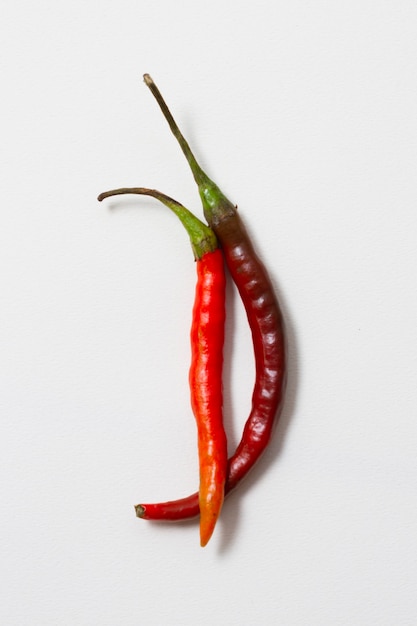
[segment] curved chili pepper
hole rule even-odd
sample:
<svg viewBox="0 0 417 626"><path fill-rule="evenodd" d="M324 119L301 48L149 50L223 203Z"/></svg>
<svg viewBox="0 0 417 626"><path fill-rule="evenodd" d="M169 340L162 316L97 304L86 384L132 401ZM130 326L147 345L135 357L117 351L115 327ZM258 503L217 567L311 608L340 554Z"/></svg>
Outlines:
<svg viewBox="0 0 417 626"><path fill-rule="evenodd" d="M256 378L252 398L252 407L239 444L234 454L229 460L225 492L230 492L245 476L259 458L268 444L282 404L286 381L286 355L283 317L270 279L264 266L256 254L246 230L234 206L200 167L155 84L149 75L145 74L144 79L158 103L189 164L201 197L204 213L208 223L216 234L224 252L226 264L237 287L245 308L252 334L256 369ZM198 493L188 497L173 501L153 504L142 504L137 506L137 515L143 519L175 521L198 515Z"/></svg>
<svg viewBox="0 0 417 626"><path fill-rule="evenodd" d="M197 507L200 511L200 546L205 546L211 537L223 503L227 466L227 442L223 424L222 401L222 373L225 315L225 276L223 258L213 231L179 203L158 191L144 188L110 190L99 195L99 201L111 196L129 193L152 196L170 208L179 218L188 232L197 264L197 281L193 311L191 333L191 342L192 356L189 377L192 409L197 422L200 481Z"/></svg>

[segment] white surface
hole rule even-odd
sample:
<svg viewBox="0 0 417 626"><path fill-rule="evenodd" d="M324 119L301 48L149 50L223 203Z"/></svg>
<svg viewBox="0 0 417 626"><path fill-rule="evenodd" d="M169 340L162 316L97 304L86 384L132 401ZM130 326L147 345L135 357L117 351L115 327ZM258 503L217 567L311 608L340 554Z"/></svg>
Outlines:
<svg viewBox="0 0 417 626"><path fill-rule="evenodd" d="M2 68L1 126L0 329L1 588L0 623L10 626L164 625L410 625L416 623L417 532L416 297L416 47L417 8L414 1L297 2L146 1L34 3L17 0L4 9L0 29ZM154 77L203 166L238 206L279 289L289 326L290 386L282 422L268 453L244 485L227 501L218 527L207 549L199 548L197 523L167 526L147 523L134 518L133 503L185 495L196 488L195 428L188 403L188 337L195 273L187 238L176 218L157 203L125 198L116 210L95 201L98 192L120 185L148 185L168 193L201 215L200 203L187 165L141 76L146 71ZM226 364L227 426L232 449L249 410L253 371L249 334L240 304L230 291Z"/></svg>

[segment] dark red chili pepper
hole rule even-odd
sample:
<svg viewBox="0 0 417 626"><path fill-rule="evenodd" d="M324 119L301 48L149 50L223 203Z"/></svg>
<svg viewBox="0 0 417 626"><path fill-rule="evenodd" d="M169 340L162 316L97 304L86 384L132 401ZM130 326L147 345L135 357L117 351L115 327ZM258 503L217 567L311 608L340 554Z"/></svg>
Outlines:
<svg viewBox="0 0 417 626"><path fill-rule="evenodd" d="M234 454L229 460L225 492L230 492L250 470L263 452L268 444L282 404L286 379L286 356L283 317L270 279L264 266L256 254L246 230L235 207L201 169L154 82L148 74L144 79L157 101L189 164L198 187L206 219L220 241L231 276L237 287L245 307L252 334L256 367L256 378L252 398L252 408L245 425L241 440ZM137 505L136 510L139 517L156 520L179 520L198 515L198 494L189 497L162 503Z"/></svg>
<svg viewBox="0 0 417 626"><path fill-rule="evenodd" d="M119 194L130 193L153 196L171 209L179 217L189 234L197 265L197 281L192 321L191 336L192 359L189 375L192 408L197 422L200 477L200 483L197 507L200 511L200 541L202 546L206 545L212 534L223 503L227 466L227 445L225 432L223 426L222 401L222 372L225 314L225 278L223 258L213 231L179 203L158 191L142 188L112 190L99 195L99 200Z"/></svg>

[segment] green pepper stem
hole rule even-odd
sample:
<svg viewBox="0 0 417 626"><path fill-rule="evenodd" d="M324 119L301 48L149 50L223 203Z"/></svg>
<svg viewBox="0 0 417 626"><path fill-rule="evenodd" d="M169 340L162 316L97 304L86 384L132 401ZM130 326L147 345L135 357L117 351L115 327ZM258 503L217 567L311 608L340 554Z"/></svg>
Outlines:
<svg viewBox="0 0 417 626"><path fill-rule="evenodd" d="M206 253L213 252L218 246L216 237L213 231L190 211L180 203L159 191L152 189L137 187L132 188L121 188L108 191L101 193L97 198L100 202L106 198L118 195L131 194L151 196L158 200L173 211L183 224L190 238L192 248L196 260L201 259Z"/></svg>
<svg viewBox="0 0 417 626"><path fill-rule="evenodd" d="M210 225L215 225L219 220L227 215L233 215L237 210L221 191L215 183L207 176L198 163L193 154L188 143L181 132L161 94L158 88L149 74L143 74L144 81L151 91L181 148L188 162L194 178L198 186L205 216Z"/></svg>

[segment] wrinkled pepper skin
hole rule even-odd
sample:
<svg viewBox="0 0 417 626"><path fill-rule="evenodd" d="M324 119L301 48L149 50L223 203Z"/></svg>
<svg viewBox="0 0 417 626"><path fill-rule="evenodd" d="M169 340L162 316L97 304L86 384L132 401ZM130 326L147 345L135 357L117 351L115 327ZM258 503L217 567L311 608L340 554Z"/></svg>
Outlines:
<svg viewBox="0 0 417 626"><path fill-rule="evenodd" d="M197 278L191 328L191 362L189 377L191 403L197 426L200 485L196 503L197 513L200 512L200 542L202 547L207 544L213 532L223 504L225 483L227 471L227 442L223 424L223 394L222 383L223 351L225 320L225 294L226 282L223 256L214 232L177 201L154 189L137 187L115 189L98 195L98 201L118 195L134 194L154 197L173 211L181 221L188 233L196 262ZM137 517L143 517L144 510L142 505L135 505Z"/></svg>
<svg viewBox="0 0 417 626"><path fill-rule="evenodd" d="M263 453L269 442L280 411L284 395L286 379L286 356L283 318L269 277L262 263L255 253L253 246L236 211L212 228L223 246L226 264L241 296L247 315L252 334L256 368L256 374L251 411L245 424L239 445L228 463L228 471L225 489L226 494L236 487L247 474ZM197 516L199 512L198 493L187 497L156 504L142 504L140 518L154 520L177 521Z"/></svg>
<svg viewBox="0 0 417 626"><path fill-rule="evenodd" d="M222 380L223 352L225 317L225 278L223 257L219 249L205 255L197 263L197 281L191 331L191 347L192 355L189 376L192 408L197 422L200 475L199 498L200 522L200 541L202 546L206 545L212 534L223 504L227 467L227 443L223 423Z"/></svg>
<svg viewBox="0 0 417 626"><path fill-rule="evenodd" d="M158 103L189 164L199 191L206 220L218 238L224 254L226 264L244 305L252 335L255 360L256 375L252 398L252 407L244 428L240 442L235 452L229 460L225 491L226 495L245 477L267 447L282 407L286 384L286 342L283 316L271 281L267 271L255 251L250 238L236 208L200 167L155 84L147 73L144 79ZM175 521L197 516L199 512L198 493L185 498L154 504L141 504L138 508L138 516L145 519Z"/></svg>
<svg viewBox="0 0 417 626"><path fill-rule="evenodd" d="M263 452L268 444L282 404L286 382L286 350L283 317L271 282L264 266L256 254L242 222L236 212L211 225L223 247L227 267L237 287L245 308L252 334L256 371L255 383L252 398L252 407L239 444L230 461L226 488L227 492L234 488L250 470Z"/></svg>

